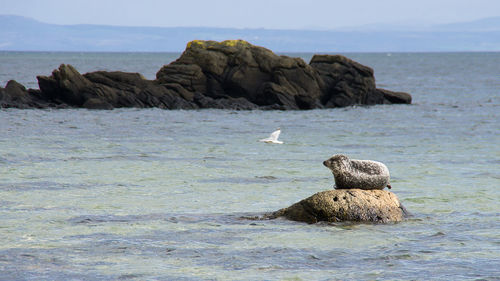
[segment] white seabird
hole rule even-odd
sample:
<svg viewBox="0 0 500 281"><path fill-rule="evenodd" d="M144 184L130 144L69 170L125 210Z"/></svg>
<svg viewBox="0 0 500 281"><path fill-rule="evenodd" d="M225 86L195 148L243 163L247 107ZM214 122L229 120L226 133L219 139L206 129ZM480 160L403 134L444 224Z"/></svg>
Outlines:
<svg viewBox="0 0 500 281"><path fill-rule="evenodd" d="M278 129L276 130L267 138L259 140L261 142L270 143L279 144L283 144L283 142L278 140L279 136L281 132L280 128L276 128Z"/></svg>

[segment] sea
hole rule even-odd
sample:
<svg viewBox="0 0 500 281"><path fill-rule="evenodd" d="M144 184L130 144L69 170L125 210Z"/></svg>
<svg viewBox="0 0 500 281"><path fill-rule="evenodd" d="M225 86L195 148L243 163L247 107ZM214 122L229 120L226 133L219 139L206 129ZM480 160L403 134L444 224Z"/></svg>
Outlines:
<svg viewBox="0 0 500 281"><path fill-rule="evenodd" d="M82 109L0 110L0 280L500 280L500 53L348 53L344 55L374 69L377 87L410 93L414 99L411 105L381 105L302 111L167 110L129 108L100 111ZM412 215L402 222L385 224L361 223L326 223L308 224L284 220L248 220L288 206L318 192L334 188L333 175L321 162L338 153L357 159L377 160L387 164L391 174L392 190ZM81 73L98 70L138 72L152 80L160 67L178 58L181 53L98 53L0 52L0 85L13 79L31 88L37 88L36 75L48 75L62 63L74 65ZM257 142L281 127L281 145ZM301 57L308 63L313 53L284 54Z"/></svg>

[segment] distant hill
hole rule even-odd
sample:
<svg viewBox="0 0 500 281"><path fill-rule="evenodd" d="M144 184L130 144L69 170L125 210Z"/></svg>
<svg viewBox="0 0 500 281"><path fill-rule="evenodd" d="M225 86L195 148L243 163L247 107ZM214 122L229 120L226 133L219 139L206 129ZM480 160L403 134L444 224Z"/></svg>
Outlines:
<svg viewBox="0 0 500 281"><path fill-rule="evenodd" d="M386 30L366 27L355 30L316 31L312 30L235 29L227 28L185 27L130 27L95 25L64 25L46 24L26 17L0 15L0 50L31 51L98 51L151 52L176 52L183 51L187 42L195 39L208 40L244 39L256 45L263 46L277 52L402 52L445 51L500 51L500 17L465 23L459 23L429 27L419 30L408 28L408 30Z"/></svg>
<svg viewBox="0 0 500 281"><path fill-rule="evenodd" d="M458 31L465 32L463 31L483 32L496 31L500 31L500 17L489 17L491 18L486 18L478 20L473 21L456 23L446 24L437 25L433 26L434 29L440 31Z"/></svg>
<svg viewBox="0 0 500 281"><path fill-rule="evenodd" d="M491 17L489 18L485 18L473 21L444 24L436 24L432 25L428 24L425 25L414 21L406 21L386 23L369 24L337 28L336 31L345 31L358 32L362 31L379 32L395 31L414 32L441 32L445 31L462 32L481 32L500 31L500 17Z"/></svg>

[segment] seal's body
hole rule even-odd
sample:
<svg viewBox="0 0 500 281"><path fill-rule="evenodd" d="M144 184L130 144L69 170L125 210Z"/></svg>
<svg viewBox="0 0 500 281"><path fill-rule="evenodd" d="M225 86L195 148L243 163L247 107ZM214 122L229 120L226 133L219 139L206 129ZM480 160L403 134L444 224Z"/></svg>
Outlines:
<svg viewBox="0 0 500 281"><path fill-rule="evenodd" d="M348 189L357 188L365 190L379 189L383 189L386 187L391 188L389 183L390 179L389 169L383 163L375 161L350 159L346 156L341 154L338 154L333 156L322 163L331 170L334 176L336 187L336 189Z"/></svg>

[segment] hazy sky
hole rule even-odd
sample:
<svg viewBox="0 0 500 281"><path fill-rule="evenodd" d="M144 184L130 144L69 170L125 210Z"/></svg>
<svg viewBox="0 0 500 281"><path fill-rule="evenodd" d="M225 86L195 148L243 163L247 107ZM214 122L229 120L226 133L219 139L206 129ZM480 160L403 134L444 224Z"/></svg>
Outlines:
<svg viewBox="0 0 500 281"><path fill-rule="evenodd" d="M427 24L444 23L473 20L487 17L500 16L500 0L329 0L247 0L243 1L229 0L184 0L172 1L150 0L0 0L0 14L21 15L49 23L62 24L95 24L141 26L159 26L163 27L184 26L234 27L239 28L318 29L330 29L347 26L354 26L375 23L406 23Z"/></svg>

